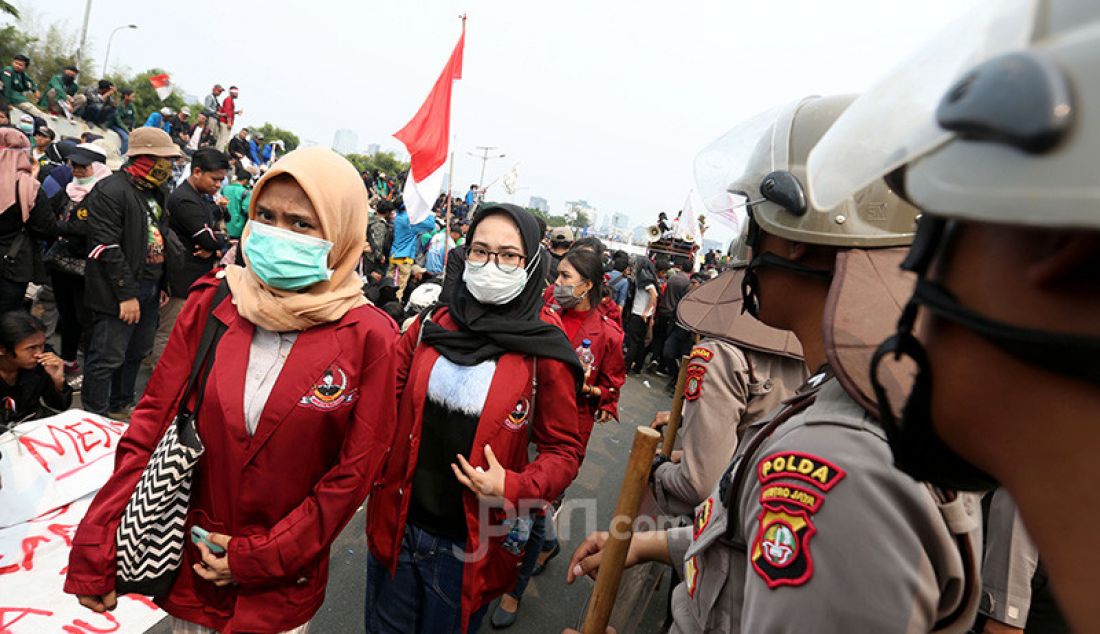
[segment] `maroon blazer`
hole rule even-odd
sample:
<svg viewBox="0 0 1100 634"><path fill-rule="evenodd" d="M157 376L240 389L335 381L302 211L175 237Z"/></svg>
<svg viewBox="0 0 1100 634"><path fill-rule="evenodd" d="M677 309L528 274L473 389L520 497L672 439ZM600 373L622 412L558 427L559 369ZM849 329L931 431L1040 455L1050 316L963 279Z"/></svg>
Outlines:
<svg viewBox="0 0 1100 634"><path fill-rule="evenodd" d="M554 500L575 478L585 449L577 426L576 385L571 367L557 360L509 353L498 358L496 370L477 426L471 455L467 457L471 465L485 467L484 448L488 444L507 471L504 496L510 504L519 505L521 500ZM431 371L440 354L433 347L421 344L419 318L404 334L397 345L398 418L392 454L370 494L367 522L368 545L373 556L389 569L395 571L407 517L412 480L421 440L422 415ZM462 623L467 623L472 613L514 586L521 557L500 547L505 535L497 529L477 555L485 530L479 523L479 503L476 495L467 490L463 493L468 534L466 552L474 556L464 566L462 597ZM444 308L435 313L432 320L448 329L457 327ZM537 361L538 392L532 400L532 372ZM528 442L534 442L539 452L533 463L528 460ZM560 325L555 316L543 310L543 320Z"/></svg>
<svg viewBox="0 0 1100 634"><path fill-rule="evenodd" d="M253 436L246 433L243 409L245 377L254 325L240 316L231 301L223 301L212 314L228 327L218 346L196 427L206 449L195 470L187 531L194 524L232 537L228 550L229 566L238 584L218 588L194 573L191 566L202 558L188 538L181 569L170 593L156 602L171 615L224 632L274 632L292 629L309 620L323 602L328 574L329 547L363 501L392 441L395 415L395 326L387 316L369 304L349 311L340 321L301 331L278 378ZM115 585L115 534L124 508L156 444L177 410L218 281L210 274L198 281L177 321L168 344L117 450L115 472L98 494L76 533L64 588L67 593L96 595L108 593Z"/></svg>

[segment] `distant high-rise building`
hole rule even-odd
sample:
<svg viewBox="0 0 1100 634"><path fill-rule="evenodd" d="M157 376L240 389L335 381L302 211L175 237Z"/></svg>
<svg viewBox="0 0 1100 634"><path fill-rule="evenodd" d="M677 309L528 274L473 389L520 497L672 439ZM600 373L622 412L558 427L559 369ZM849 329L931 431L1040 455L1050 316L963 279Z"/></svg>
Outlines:
<svg viewBox="0 0 1100 634"><path fill-rule="evenodd" d="M577 200L573 201L566 201L565 206L565 214L574 223L582 215L587 218L590 223L594 221L597 214L597 210L584 200Z"/></svg>
<svg viewBox="0 0 1100 634"><path fill-rule="evenodd" d="M615 228L626 232L630 230L630 226L631 218L626 214L621 212L613 214L612 225Z"/></svg>
<svg viewBox="0 0 1100 634"><path fill-rule="evenodd" d="M380 153L380 145L377 143L372 143L367 145L366 153L369 155L374 155Z"/></svg>
<svg viewBox="0 0 1100 634"><path fill-rule="evenodd" d="M540 211L544 213L549 213L550 209L548 201L544 198L536 196L531 196L530 198L529 207Z"/></svg>
<svg viewBox="0 0 1100 634"><path fill-rule="evenodd" d="M347 129L340 129L335 132L332 149L341 154L345 155L354 153L358 145L358 136L353 130Z"/></svg>

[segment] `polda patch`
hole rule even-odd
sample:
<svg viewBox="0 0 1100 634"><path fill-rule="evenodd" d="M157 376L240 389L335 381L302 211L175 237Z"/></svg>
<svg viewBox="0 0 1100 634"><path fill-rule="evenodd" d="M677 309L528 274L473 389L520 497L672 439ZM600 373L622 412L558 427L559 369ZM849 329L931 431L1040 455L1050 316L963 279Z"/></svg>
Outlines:
<svg viewBox="0 0 1100 634"><path fill-rule="evenodd" d="M684 570L689 598L693 598L697 589L700 573L697 555L686 560Z"/></svg>
<svg viewBox="0 0 1100 634"><path fill-rule="evenodd" d="M761 484L767 483L773 480L784 478L791 478L804 481L826 492L833 488L845 475L845 471L828 461L815 455L798 452L780 452L769 456L761 460L758 464L758 477Z"/></svg>
<svg viewBox="0 0 1100 634"><path fill-rule="evenodd" d="M709 497L696 511L693 524L693 538L697 539L709 525L713 515L714 499Z"/></svg>
<svg viewBox="0 0 1100 634"><path fill-rule="evenodd" d="M764 504L759 517L759 529L750 553L753 568L771 589L786 585L797 586L805 584L813 575L813 561L810 549L810 541L816 532L811 516L807 511L789 509L780 505Z"/></svg>
<svg viewBox="0 0 1100 634"><path fill-rule="evenodd" d="M707 367L699 364L692 364L687 367L684 388L684 396L685 400L692 401L696 400L702 395L704 378L707 371Z"/></svg>
<svg viewBox="0 0 1100 634"><path fill-rule="evenodd" d="M305 407L321 411L332 411L355 401L357 394L357 389L349 389L347 375L341 368L334 366L326 370L319 381L313 385L310 389L299 401L299 407Z"/></svg>
<svg viewBox="0 0 1100 634"><path fill-rule="evenodd" d="M714 358L715 354L714 352L706 348L700 347L696 347L691 352L689 356L689 360L700 359L704 362L709 362Z"/></svg>

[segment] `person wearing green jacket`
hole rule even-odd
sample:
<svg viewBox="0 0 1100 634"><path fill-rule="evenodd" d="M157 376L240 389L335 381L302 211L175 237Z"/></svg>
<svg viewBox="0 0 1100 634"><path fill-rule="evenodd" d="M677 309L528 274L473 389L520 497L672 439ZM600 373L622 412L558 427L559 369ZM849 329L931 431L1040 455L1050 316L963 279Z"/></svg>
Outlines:
<svg viewBox="0 0 1100 634"><path fill-rule="evenodd" d="M129 132L134 128L137 120L134 104L134 94L132 89L126 87L120 91L121 99L117 108L106 125L118 134L120 139L120 154L125 154L128 149Z"/></svg>
<svg viewBox="0 0 1100 634"><path fill-rule="evenodd" d="M47 84L38 104L39 108L47 111L52 114L58 115L62 114L62 103L69 114L78 111L85 101L84 95L78 93L78 86L77 79L79 71L75 66L71 65L65 67L61 73L53 76Z"/></svg>
<svg viewBox="0 0 1100 634"><path fill-rule="evenodd" d="M11 64L0 71L0 81L2 81L2 96L8 103L33 116L44 118L44 114L28 99L28 92L34 98L39 98L37 83L25 72L31 60L25 55L19 54L14 56Z"/></svg>
<svg viewBox="0 0 1100 634"><path fill-rule="evenodd" d="M251 176L246 172L238 172L234 181L222 187L220 194L227 199L226 209L229 216L226 226L226 231L231 240L239 240L247 220L251 191L247 186Z"/></svg>

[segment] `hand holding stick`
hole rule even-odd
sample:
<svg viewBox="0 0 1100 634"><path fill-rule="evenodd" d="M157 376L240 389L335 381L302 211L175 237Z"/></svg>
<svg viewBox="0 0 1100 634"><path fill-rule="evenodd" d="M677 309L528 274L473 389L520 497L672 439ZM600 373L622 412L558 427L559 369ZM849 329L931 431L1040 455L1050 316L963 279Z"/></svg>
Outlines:
<svg viewBox="0 0 1100 634"><path fill-rule="evenodd" d="M679 371L672 404L667 425L665 425L664 436L661 449L662 455L669 457L673 449L682 420L682 414L689 356L683 356L680 361Z"/></svg>
<svg viewBox="0 0 1100 634"><path fill-rule="evenodd" d="M640 426L636 430L630 455L618 498L616 509L610 525L610 534L604 547L600 570L590 601L582 630L583 634L604 634L608 623L617 593L633 534L633 524L637 515L652 460L660 435L656 430Z"/></svg>

